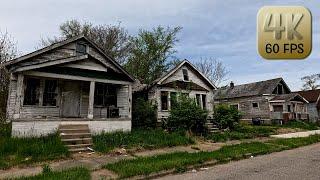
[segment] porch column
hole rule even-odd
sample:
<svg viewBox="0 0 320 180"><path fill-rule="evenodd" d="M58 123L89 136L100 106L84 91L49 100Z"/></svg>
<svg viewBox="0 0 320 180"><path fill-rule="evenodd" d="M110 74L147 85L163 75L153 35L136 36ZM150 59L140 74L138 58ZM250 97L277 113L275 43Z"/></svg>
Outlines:
<svg viewBox="0 0 320 180"><path fill-rule="evenodd" d="M94 97L95 87L95 83L96 82L92 81L90 83L89 99L88 114L88 119L93 119L93 113Z"/></svg>
<svg viewBox="0 0 320 180"><path fill-rule="evenodd" d="M17 86L16 97L16 101L14 113L13 118L15 119L19 119L20 117L20 110L23 103L23 93L24 85L23 87L24 83L24 75L22 74L18 74L17 81Z"/></svg>

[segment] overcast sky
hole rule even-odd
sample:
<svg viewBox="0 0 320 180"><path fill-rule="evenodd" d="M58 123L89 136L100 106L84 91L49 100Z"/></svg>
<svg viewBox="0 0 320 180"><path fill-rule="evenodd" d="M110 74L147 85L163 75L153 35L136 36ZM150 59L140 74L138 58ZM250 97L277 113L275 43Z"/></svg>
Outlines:
<svg viewBox="0 0 320 180"><path fill-rule="evenodd" d="M72 19L77 19L81 21L88 21L94 24L116 24L120 23L132 34L136 34L140 28L149 29L158 25L169 26L179 26L183 27L179 37L180 41L177 45L177 57L194 62L201 58L217 58L224 62L230 72L228 82L232 80L236 84L245 83L279 77L283 77L292 90L299 90L302 85L300 77L319 72L320 66L320 2L316 0L197 0L83 0L30 0L26 1L16 0L1 0L0 13L0 31L7 31L17 40L19 52L26 53L34 50L42 37L54 36L59 34L58 27L62 22ZM312 53L306 60L292 61L268 61L261 58L257 52L256 41L256 16L259 9L266 5L303 5L311 10L313 17L313 48Z"/></svg>

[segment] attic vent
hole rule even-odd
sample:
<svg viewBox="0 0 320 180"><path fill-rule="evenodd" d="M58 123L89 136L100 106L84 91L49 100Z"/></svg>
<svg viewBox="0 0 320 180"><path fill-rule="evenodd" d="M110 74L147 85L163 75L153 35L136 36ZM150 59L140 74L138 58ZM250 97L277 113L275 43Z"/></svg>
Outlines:
<svg viewBox="0 0 320 180"><path fill-rule="evenodd" d="M87 46L85 44L81 43L76 43L76 55L78 56L83 55L87 53Z"/></svg>
<svg viewBox="0 0 320 180"><path fill-rule="evenodd" d="M182 69L184 81L189 81L189 78L187 69Z"/></svg>

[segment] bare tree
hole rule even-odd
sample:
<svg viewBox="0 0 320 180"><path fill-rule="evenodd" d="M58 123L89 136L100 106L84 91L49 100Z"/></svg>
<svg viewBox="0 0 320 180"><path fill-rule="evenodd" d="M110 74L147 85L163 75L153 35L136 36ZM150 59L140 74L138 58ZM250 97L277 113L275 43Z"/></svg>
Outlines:
<svg viewBox="0 0 320 180"><path fill-rule="evenodd" d="M88 22L81 23L77 20L72 20L62 23L59 28L60 32L60 36L51 38L42 38L39 45L42 47L47 46L56 42L80 35L85 35L94 42L98 46L108 55L112 57L121 64L124 64L127 60L131 49L130 36L126 30L122 27L120 23L117 25L97 25L95 26Z"/></svg>
<svg viewBox="0 0 320 180"><path fill-rule="evenodd" d="M320 84L319 86L318 82L320 79L320 74L312 74L314 75L305 76L300 79L304 82L302 90L314 90L320 88Z"/></svg>
<svg viewBox="0 0 320 180"><path fill-rule="evenodd" d="M12 39L8 33L9 32L3 32L5 33L0 32L0 64L1 64L10 60L16 57L17 53L16 43L14 42L13 37Z"/></svg>
<svg viewBox="0 0 320 180"><path fill-rule="evenodd" d="M201 72L217 86L219 86L221 82L225 81L227 80L227 76L229 73L229 72L226 68L221 61L211 58L201 58L197 63L196 61L195 65L199 70Z"/></svg>

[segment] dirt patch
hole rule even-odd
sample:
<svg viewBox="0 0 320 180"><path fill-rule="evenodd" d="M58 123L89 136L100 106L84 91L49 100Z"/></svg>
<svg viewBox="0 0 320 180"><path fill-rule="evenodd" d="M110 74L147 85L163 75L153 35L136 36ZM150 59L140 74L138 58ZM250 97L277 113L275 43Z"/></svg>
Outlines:
<svg viewBox="0 0 320 180"><path fill-rule="evenodd" d="M102 180L113 179L117 179L118 176L114 173L113 172L106 169L102 169L94 171L91 174L91 176L92 180Z"/></svg>
<svg viewBox="0 0 320 180"><path fill-rule="evenodd" d="M278 133L276 134L284 134L297 132L301 131L301 129L295 128L278 128L276 132Z"/></svg>

